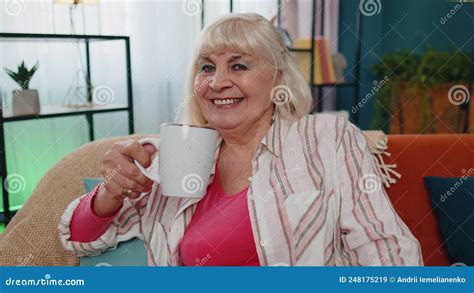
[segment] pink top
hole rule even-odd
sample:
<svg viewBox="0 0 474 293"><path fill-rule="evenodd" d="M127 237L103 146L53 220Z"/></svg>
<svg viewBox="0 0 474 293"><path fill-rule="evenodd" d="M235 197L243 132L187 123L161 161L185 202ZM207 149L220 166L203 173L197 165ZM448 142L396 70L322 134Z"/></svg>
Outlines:
<svg viewBox="0 0 474 293"><path fill-rule="evenodd" d="M119 212L123 204L118 208L115 214L107 217L100 217L95 214L92 208L95 197L99 188L103 184L100 184L92 191L84 197L74 211L70 226L71 235L70 239L71 241L86 242L90 242L99 238L109 227L112 223L115 217Z"/></svg>
<svg viewBox="0 0 474 293"><path fill-rule="evenodd" d="M249 216L247 201L247 187L235 195L226 194L222 189L218 179L218 171L216 166L216 173L213 181L209 187L206 195L198 204L191 221L185 232L180 245L181 259L185 266L260 266L259 262ZM120 209L113 215L108 217L99 217L94 213L92 208L94 199L100 185L82 199L73 214L70 227L71 235L70 241L89 242L96 240L109 228Z"/></svg>
<svg viewBox="0 0 474 293"><path fill-rule="evenodd" d="M247 202L247 193L248 187L234 195L227 194L223 191L218 179L218 172L216 163L216 172L213 181L209 187L207 193L204 198L199 201L194 214L180 244L180 253L181 259L185 266L260 266L256 250L255 242L252 231Z"/></svg>

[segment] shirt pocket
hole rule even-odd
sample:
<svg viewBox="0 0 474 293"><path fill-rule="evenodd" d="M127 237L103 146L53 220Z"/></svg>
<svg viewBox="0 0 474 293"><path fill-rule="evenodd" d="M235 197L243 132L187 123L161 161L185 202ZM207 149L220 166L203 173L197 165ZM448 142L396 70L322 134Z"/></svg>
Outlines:
<svg viewBox="0 0 474 293"><path fill-rule="evenodd" d="M306 217L314 217L314 215L309 215L310 210L314 210L314 204L317 199L320 195L321 191L319 190L313 190L297 193L287 195L284 203L287 211L288 218L293 230L295 230L300 222Z"/></svg>

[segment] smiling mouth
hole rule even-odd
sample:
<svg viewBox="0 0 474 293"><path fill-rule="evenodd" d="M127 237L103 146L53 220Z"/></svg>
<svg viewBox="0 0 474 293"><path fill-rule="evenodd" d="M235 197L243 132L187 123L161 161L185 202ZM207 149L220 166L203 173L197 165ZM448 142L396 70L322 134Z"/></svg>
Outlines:
<svg viewBox="0 0 474 293"><path fill-rule="evenodd" d="M218 98L220 99L212 99L212 103L215 105L232 105L237 104L243 101L244 98L229 98L225 99Z"/></svg>

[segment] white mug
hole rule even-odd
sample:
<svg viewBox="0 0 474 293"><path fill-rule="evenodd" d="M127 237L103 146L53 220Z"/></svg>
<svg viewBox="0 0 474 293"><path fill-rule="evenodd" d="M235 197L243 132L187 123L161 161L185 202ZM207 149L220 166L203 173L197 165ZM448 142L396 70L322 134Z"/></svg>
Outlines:
<svg viewBox="0 0 474 293"><path fill-rule="evenodd" d="M180 124L165 124L161 124L160 138L145 138L138 141L141 144L151 143L159 151L159 155L154 157L150 166L145 169L140 163L135 160L135 163L144 175L156 182L160 184L161 194L167 196L194 198L201 198L205 195L211 171L214 164L214 157L218 134L216 130L210 128Z"/></svg>

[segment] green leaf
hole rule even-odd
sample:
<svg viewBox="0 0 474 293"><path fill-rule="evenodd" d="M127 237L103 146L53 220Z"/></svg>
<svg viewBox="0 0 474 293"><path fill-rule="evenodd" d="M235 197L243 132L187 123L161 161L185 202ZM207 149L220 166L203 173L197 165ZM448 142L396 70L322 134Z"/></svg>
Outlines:
<svg viewBox="0 0 474 293"><path fill-rule="evenodd" d="M416 89L423 89L424 92L428 92L433 86L445 83L468 83L471 74L469 53L464 52L459 48L455 48L450 52L439 51L429 45L422 54L415 54L409 49L401 50L388 53L383 56L380 61L372 66L372 70L379 79L383 79L386 75L390 79L377 94L377 98L374 107L374 115L372 123L372 127L377 129L387 121L385 116L387 111L390 107L391 101L387 98L400 99L395 93L395 88L402 82L409 86L409 90L416 92ZM430 113L422 113L422 122L425 127L430 120ZM422 96L422 102L425 110L429 110L429 97ZM429 132L432 129L425 129Z"/></svg>
<svg viewBox="0 0 474 293"><path fill-rule="evenodd" d="M4 68L6 72L13 80L19 84L21 88L25 89L29 89L29 84L33 76L37 70L39 66L38 61L36 63L29 71L24 62L23 60L22 63L18 65L18 72L15 72L6 68Z"/></svg>

